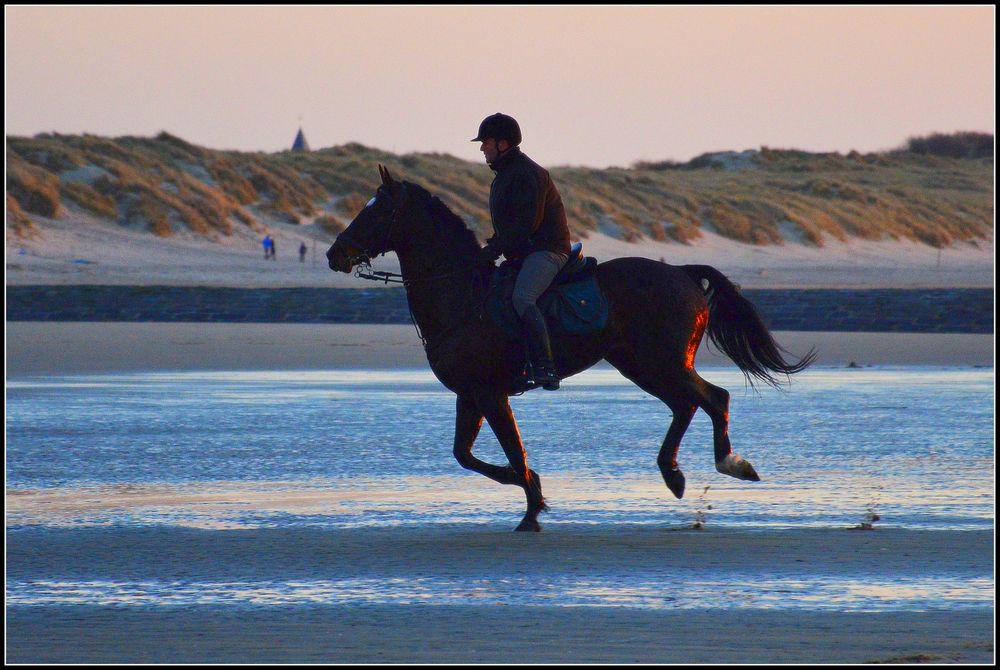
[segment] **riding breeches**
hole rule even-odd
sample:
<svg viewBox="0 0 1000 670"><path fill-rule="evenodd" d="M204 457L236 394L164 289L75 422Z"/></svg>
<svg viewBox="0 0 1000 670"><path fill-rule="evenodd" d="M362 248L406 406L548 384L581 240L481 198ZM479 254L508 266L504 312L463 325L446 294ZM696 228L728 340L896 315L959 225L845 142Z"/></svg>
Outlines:
<svg viewBox="0 0 1000 670"><path fill-rule="evenodd" d="M568 260L568 255L547 251L536 251L526 257L519 272L516 280L512 298L513 307L519 318L523 316L524 310L533 305L549 286L552 281Z"/></svg>

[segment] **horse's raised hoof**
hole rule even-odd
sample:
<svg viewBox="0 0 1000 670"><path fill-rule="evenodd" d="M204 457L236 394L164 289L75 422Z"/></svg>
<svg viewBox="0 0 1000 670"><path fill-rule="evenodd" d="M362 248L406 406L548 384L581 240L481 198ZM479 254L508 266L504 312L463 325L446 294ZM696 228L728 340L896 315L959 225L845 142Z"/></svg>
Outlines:
<svg viewBox="0 0 1000 670"><path fill-rule="evenodd" d="M665 482L669 490L674 494L677 499L683 498L686 482L685 477L680 469L672 469L662 473Z"/></svg>
<svg viewBox="0 0 1000 670"><path fill-rule="evenodd" d="M716 470L721 473L746 481L760 481L760 478L751 464L735 453L730 453L725 459L716 463Z"/></svg>

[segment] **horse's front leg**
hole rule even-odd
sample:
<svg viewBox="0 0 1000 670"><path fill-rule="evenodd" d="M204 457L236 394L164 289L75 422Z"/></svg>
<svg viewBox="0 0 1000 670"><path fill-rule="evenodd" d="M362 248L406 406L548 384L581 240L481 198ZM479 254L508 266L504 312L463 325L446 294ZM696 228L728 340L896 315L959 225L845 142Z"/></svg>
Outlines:
<svg viewBox="0 0 1000 670"><path fill-rule="evenodd" d="M479 473L501 484L514 485L521 485L512 468L495 465L485 462L475 457L472 453L474 442L480 430L484 416L474 399L460 394L457 399L455 436L453 453L457 461L462 467Z"/></svg>
<svg viewBox="0 0 1000 670"><path fill-rule="evenodd" d="M527 502L527 509L524 517L515 531L540 531L541 528L537 521L538 514L546 509L541 487L540 479L536 473L528 468L526 455L518 428L506 395L491 395L478 398L476 406L489 423L508 459L511 467L502 469L509 473L506 478L491 477L502 483L512 483L521 486L525 491ZM492 475L484 471L487 476Z"/></svg>

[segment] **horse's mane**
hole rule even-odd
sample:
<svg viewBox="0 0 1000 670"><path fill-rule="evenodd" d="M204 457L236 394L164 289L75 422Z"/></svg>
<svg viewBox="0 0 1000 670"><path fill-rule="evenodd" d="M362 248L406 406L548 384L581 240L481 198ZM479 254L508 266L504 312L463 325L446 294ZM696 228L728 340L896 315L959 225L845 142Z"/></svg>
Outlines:
<svg viewBox="0 0 1000 670"><path fill-rule="evenodd" d="M409 192L419 200L433 220L444 238L455 243L457 250L471 252L479 249L479 243L474 232L468 228L463 219L449 209L439 197L433 195L423 187L418 184L406 181L405 184Z"/></svg>

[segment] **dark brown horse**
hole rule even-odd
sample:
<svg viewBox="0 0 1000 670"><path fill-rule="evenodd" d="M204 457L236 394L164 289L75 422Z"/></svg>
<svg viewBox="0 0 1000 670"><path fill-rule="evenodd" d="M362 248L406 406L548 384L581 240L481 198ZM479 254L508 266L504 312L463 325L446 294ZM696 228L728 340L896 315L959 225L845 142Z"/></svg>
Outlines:
<svg viewBox="0 0 1000 670"><path fill-rule="evenodd" d="M382 186L327 252L330 269L349 273L355 266L390 250L397 254L411 312L424 340L427 358L436 377L458 396L453 455L462 466L503 484L522 486L527 496L527 511L516 531L540 531L537 515L546 508L538 475L528 468L522 440L508 400L524 365L523 343L511 340L479 312L491 268L476 264L479 243L461 219L418 184L395 181L381 165ZM698 407L704 409L713 422L715 466L719 472L744 480L760 480L751 464L732 451L728 434L729 392L702 379L694 369L695 356L706 328L713 342L738 365L752 385L754 378L777 387L779 381L772 373L787 375L803 370L815 358L812 351L796 364L787 362L751 303L741 296L737 287L716 269L701 265L676 266L640 258L619 258L597 265L597 280L608 299L611 308L606 328L592 335L553 336L554 363L561 378L576 374L605 359L636 385L666 403L674 414L656 462L669 489L680 499L686 482L677 464L678 446ZM509 466L492 465L476 458L471 451L485 417L508 458Z"/></svg>

